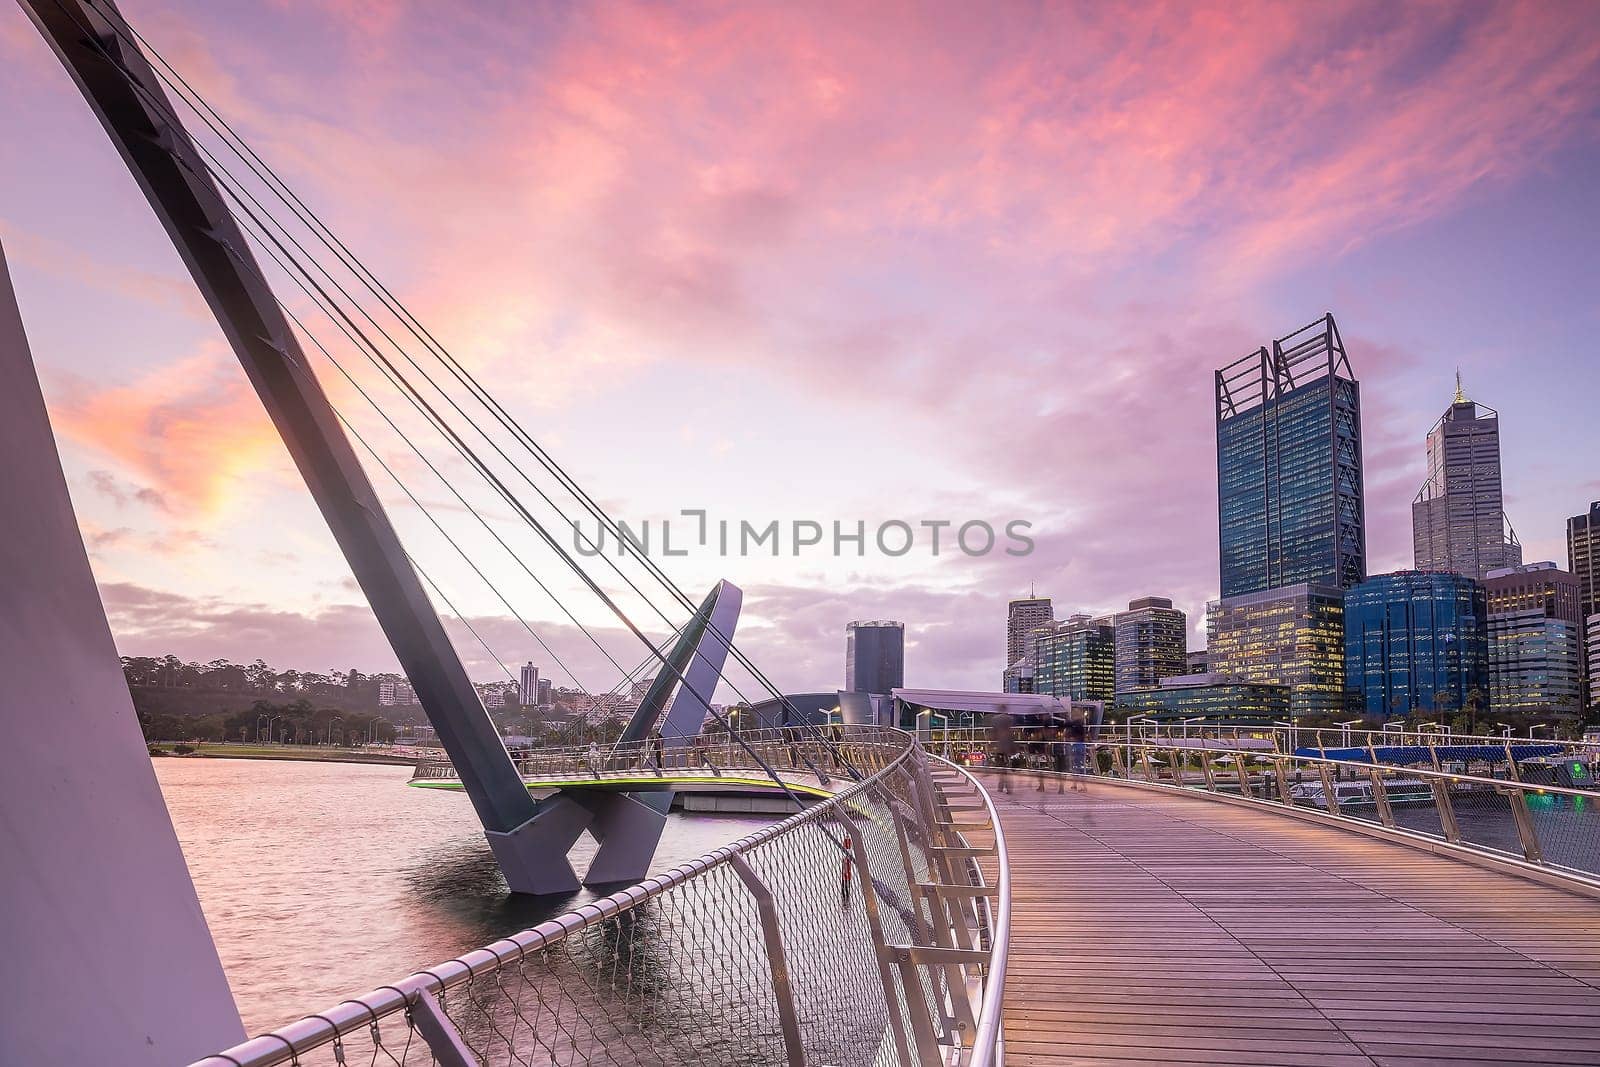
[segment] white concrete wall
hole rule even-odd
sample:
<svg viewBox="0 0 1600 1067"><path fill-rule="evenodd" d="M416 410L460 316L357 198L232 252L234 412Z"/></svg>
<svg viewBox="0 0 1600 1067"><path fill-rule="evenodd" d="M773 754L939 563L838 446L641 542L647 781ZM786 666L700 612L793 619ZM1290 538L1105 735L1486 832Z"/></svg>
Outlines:
<svg viewBox="0 0 1600 1067"><path fill-rule="evenodd" d="M5 517L0 542L0 834L0 1064L36 1067L95 1065L173 1067L235 1044L245 1035L153 772L78 529L4 260L0 252L0 501Z"/></svg>

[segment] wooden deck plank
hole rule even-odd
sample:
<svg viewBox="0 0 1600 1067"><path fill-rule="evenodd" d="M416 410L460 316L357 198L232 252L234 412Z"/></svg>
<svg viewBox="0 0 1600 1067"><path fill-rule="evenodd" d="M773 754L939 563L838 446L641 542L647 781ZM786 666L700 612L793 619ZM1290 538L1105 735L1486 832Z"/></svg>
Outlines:
<svg viewBox="0 0 1600 1067"><path fill-rule="evenodd" d="M1600 1043L1600 901L1473 865L1324 826L1195 797L1095 782L1086 793L1037 792L1020 776L1011 795L994 792L1010 854L1013 891L1005 1018L1007 1061L1017 1067L1108 1064L1461 1065L1582 1062Z"/></svg>

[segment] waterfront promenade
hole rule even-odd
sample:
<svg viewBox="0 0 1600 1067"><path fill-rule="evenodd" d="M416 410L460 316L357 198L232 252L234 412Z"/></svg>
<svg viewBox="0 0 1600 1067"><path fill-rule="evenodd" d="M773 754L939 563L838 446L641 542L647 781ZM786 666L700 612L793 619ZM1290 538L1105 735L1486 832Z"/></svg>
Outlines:
<svg viewBox="0 0 1600 1067"><path fill-rule="evenodd" d="M1096 781L1083 793L1038 792L1028 776L1014 776L1012 794L999 793L994 775L986 775L1009 845L1013 887L1013 927L1005 995L1006 1062L1014 1067L1054 1064L1424 1065L1598 1062L1600 1051L1600 900L1345 830L1171 791Z"/></svg>

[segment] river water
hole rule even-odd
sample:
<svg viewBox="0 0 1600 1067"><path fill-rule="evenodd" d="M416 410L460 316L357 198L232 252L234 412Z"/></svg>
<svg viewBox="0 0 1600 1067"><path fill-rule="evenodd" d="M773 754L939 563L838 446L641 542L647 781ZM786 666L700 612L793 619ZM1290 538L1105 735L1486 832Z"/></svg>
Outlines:
<svg viewBox="0 0 1600 1067"><path fill-rule="evenodd" d="M410 767L305 762L166 758L153 763L215 942L249 1034L261 1033L515 932L593 898L588 892L536 900L508 895L467 797L457 792L407 788ZM651 870L661 872L767 825L760 817L672 814ZM586 836L572 851L580 872L594 851Z"/></svg>

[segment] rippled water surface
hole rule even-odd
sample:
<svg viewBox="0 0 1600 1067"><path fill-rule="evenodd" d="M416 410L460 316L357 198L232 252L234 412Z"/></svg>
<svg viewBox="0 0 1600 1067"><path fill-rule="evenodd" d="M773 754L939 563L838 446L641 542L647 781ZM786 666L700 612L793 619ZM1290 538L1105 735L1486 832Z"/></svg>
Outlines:
<svg viewBox="0 0 1600 1067"><path fill-rule="evenodd" d="M156 759L155 767L216 944L249 1033L262 1032L539 922L592 896L588 893L535 900L510 896L490 854L470 804L464 794L408 788L409 767L238 760ZM763 818L675 814L670 817L652 870L666 870L766 824ZM592 853L594 844L584 836L572 853L580 872Z"/></svg>

